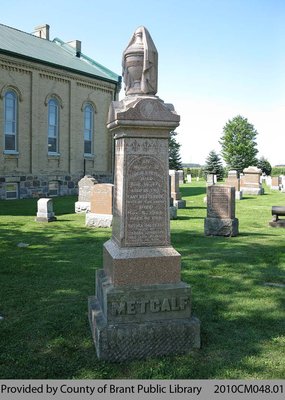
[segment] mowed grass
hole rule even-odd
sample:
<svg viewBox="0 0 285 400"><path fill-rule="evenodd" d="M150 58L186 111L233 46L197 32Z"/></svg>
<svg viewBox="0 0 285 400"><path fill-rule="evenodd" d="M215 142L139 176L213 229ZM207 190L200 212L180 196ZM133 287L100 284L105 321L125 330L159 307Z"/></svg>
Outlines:
<svg viewBox="0 0 285 400"><path fill-rule="evenodd" d="M3 318L0 322L0 379L7 379L234 379L285 379L285 294L285 280L285 229L268 227L272 205L285 205L285 193L270 191L267 187L265 196L247 196L242 200L236 202L236 216L239 220L239 237L204 237L204 219L206 215L206 206L203 200L206 190L204 181L183 185L181 191L188 207L178 211L178 219L171 222L172 245L182 254L182 279L192 286L192 313L201 320L201 349L193 351L188 355L158 358L120 363L98 361L91 336L87 313L87 297L95 293L95 270L102 267L102 245L111 235L111 229L94 229L85 227L85 216L74 213L75 197L54 198L54 210L59 220L48 224L35 222L36 200L0 201L0 314ZM27 243L28 247L17 247L18 243Z"/></svg>

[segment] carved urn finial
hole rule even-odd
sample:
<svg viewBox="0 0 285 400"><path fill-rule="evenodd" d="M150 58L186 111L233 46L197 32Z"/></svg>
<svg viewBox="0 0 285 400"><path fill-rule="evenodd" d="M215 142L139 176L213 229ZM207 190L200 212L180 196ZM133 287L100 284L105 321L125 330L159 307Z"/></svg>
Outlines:
<svg viewBox="0 0 285 400"><path fill-rule="evenodd" d="M134 33L126 49L123 54L122 66L123 68L123 75L125 86L125 95L155 95L157 91L157 80L158 54L155 46L149 33L145 27L141 26Z"/></svg>

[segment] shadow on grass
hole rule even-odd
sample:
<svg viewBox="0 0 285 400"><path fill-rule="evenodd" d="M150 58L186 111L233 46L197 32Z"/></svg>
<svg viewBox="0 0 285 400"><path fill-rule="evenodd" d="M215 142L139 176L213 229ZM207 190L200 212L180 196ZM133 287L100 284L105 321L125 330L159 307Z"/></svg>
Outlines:
<svg viewBox="0 0 285 400"><path fill-rule="evenodd" d="M282 337L284 330L284 288L265 287L266 282L285 282L284 267L284 240L275 234L248 232L236 238L208 237L186 230L173 229L171 233L173 247L182 254L182 280L192 285L192 311L201 321L202 348L187 355L115 364L98 360L92 340L87 318L87 298L95 292L95 270L102 267L103 243L110 238L111 230L91 229L81 226L69 226L69 217L62 223L44 225L36 224L23 228L24 222L16 222L9 230L9 224L0 226L1 245L0 249L1 259L0 278L1 282L0 301L0 313L5 319L1 321L0 338L0 379L114 379L118 378L141 379L193 379L278 378L285 377L281 362ZM16 244L21 241L29 244L28 248L17 248ZM272 242L257 243L253 240L268 239L272 237Z"/></svg>

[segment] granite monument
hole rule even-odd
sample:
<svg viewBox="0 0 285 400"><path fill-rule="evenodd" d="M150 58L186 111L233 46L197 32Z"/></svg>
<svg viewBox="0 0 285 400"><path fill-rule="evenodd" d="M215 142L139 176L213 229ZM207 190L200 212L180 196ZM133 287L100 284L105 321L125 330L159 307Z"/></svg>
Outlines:
<svg viewBox="0 0 285 400"><path fill-rule="evenodd" d="M181 263L181 256L170 244L168 164L168 143L169 133L179 125L179 118L172 105L166 104L156 96L157 86L157 50L146 28L141 27L136 30L123 54L123 73L126 97L118 102L112 102L110 107L107 127L114 136L115 146L115 169L112 237L104 244L103 255L103 268L96 273L96 295L89 298L89 319L98 358L103 360L118 361L160 356L164 355L189 353L192 349L200 347L200 322L191 313L191 289L189 285L181 281L180 271Z"/></svg>

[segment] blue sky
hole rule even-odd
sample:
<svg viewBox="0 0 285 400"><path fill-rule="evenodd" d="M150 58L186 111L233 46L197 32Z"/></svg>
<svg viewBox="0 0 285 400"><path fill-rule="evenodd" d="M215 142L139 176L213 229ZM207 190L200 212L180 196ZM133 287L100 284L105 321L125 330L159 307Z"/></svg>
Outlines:
<svg viewBox="0 0 285 400"><path fill-rule="evenodd" d="M33 32L34 26L46 23L50 25L51 39L58 37L65 41L77 39L82 41L82 52L121 75L121 55L137 26L143 25L149 30L159 54L158 96L167 103L172 103L181 117L177 140L182 144L181 153L183 162L203 163L211 150L220 151L219 141L223 128L227 121L237 115L245 116L258 130L257 142L260 156L265 156L273 165L285 163L285 0L152 0L136 1L132 0L108 1L87 0L83 2L61 1L36 2L32 0L9 0L1 10L0 23L8 25L27 32ZM124 97L123 89L120 98Z"/></svg>

